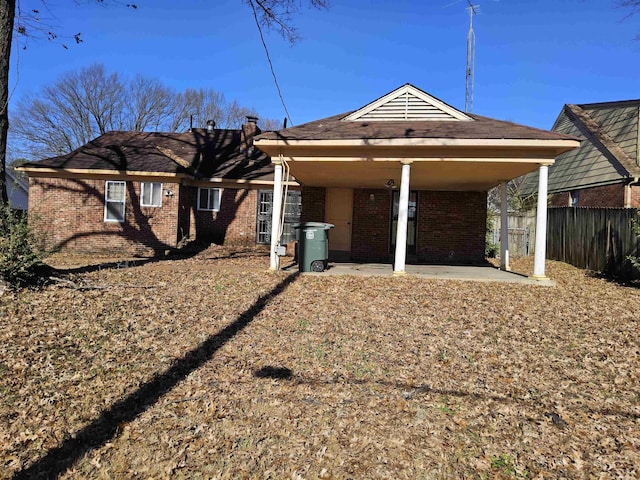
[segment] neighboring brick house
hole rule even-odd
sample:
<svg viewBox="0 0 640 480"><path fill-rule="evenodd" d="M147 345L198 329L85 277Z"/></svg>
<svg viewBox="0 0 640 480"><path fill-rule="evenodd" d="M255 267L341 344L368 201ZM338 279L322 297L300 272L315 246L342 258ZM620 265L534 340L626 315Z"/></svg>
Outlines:
<svg viewBox="0 0 640 480"><path fill-rule="evenodd" d="M323 221L336 225L329 233L329 258L394 262L394 272L403 273L405 261L439 263L479 263L485 260L487 191L497 185L537 169L547 169L557 155L576 147L578 143L574 137L461 112L410 84L406 84L357 110L274 132L266 132L256 137L254 145L270 155L276 167L275 181L287 167L303 187L303 220ZM272 251L271 269L277 268L277 259ZM407 240L396 245L396 238Z"/></svg>
<svg viewBox="0 0 640 480"><path fill-rule="evenodd" d="M215 129L212 123L207 129L194 129L185 133L108 132L69 154L21 165L19 169L29 174L29 212L31 225L43 235L48 249L64 249L79 252L112 252L148 255L157 255L178 247L188 240L229 244L252 245L270 242L270 208L273 191L273 166L266 155L253 147L253 137L260 132L254 116L240 129ZM293 193L289 196L299 203L299 194ZM290 215L292 221L299 219L299 208L297 217ZM293 190L298 185L291 182Z"/></svg>
<svg viewBox="0 0 640 480"><path fill-rule="evenodd" d="M554 124L552 130L560 133L573 135L581 139L580 147L559 156L553 166L549 168L548 188L550 205L556 207L577 206L584 207L611 207L640 208L640 100L623 101L577 105L571 104L565 105ZM521 196L535 195L538 178L534 171L525 178L521 188Z"/></svg>

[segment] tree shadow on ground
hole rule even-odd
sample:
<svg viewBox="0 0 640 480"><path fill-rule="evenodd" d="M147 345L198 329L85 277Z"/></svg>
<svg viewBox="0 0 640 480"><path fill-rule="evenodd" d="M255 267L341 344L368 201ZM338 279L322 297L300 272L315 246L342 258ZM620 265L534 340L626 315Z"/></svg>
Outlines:
<svg viewBox="0 0 640 480"><path fill-rule="evenodd" d="M193 242L193 243L181 249L164 256L158 257L139 257L131 258L126 256L121 259L94 263L75 267L48 267L48 275L56 275L60 276L84 274L104 270L116 270L126 268L138 267L150 264L181 260L186 260L194 258L201 258L204 260L219 260L254 257L265 257L269 255L269 251L265 248L255 247L222 247L217 251L210 251L210 248L217 245L211 242Z"/></svg>
<svg viewBox="0 0 640 480"><path fill-rule="evenodd" d="M555 411L556 406L552 404L546 405L539 400L520 398L507 394L503 395L487 393L481 393L456 389L444 389L431 386L425 383L421 384L415 384L373 379L346 378L342 377L328 380L324 378L296 374L287 367L279 367L265 366L254 371L254 376L258 378L265 378L288 381L290 385L303 385L315 387L323 387L335 384L358 385L358 386L375 385L399 391L399 395L407 400L432 395L437 395L448 397L467 398L482 401L491 401L502 404L512 404L527 405L539 409L557 425L566 424ZM592 414L621 417L636 420L640 419L640 414L636 413L631 410L626 411L618 408L605 408L597 409L585 407L580 409ZM577 407L569 406L567 410L577 410Z"/></svg>
<svg viewBox="0 0 640 480"><path fill-rule="evenodd" d="M640 289L640 279L631 279L624 277L616 277L606 273L588 270L586 273L586 276L603 280L617 285L623 287Z"/></svg>
<svg viewBox="0 0 640 480"><path fill-rule="evenodd" d="M115 403L92 422L81 430L72 438L67 439L59 446L51 450L38 461L14 475L13 480L40 478L54 479L61 475L88 452L103 445L117 436L121 425L132 421L153 406L166 394L191 373L199 368L212 358L216 352L249 325L271 300L281 294L299 276L296 272L285 278L270 291L257 299L255 303L238 316L236 320L175 361L172 366L143 384L135 391Z"/></svg>

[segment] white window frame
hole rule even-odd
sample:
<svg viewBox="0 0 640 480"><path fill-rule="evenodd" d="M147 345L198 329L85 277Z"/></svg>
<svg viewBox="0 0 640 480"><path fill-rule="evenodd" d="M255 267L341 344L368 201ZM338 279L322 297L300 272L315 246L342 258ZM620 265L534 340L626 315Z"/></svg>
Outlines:
<svg viewBox="0 0 640 480"><path fill-rule="evenodd" d="M141 182L140 203L141 207L162 207L162 194L163 184L160 182ZM159 190L159 196L158 194L159 201L157 204L153 203L154 193L155 189ZM151 189L150 196L150 202L145 204L145 194L149 188Z"/></svg>
<svg viewBox="0 0 640 480"><path fill-rule="evenodd" d="M106 181L105 184L104 207L104 222L113 222L122 223L125 221L126 209L126 181ZM108 206L111 203L115 203L122 204L122 218L108 218L109 211ZM113 184L121 184L123 188L122 189L122 199L109 199L109 186Z"/></svg>
<svg viewBox="0 0 640 480"><path fill-rule="evenodd" d="M199 187L198 192L197 209L200 211L220 211L221 188ZM201 205L201 191L208 191L207 196L207 205Z"/></svg>

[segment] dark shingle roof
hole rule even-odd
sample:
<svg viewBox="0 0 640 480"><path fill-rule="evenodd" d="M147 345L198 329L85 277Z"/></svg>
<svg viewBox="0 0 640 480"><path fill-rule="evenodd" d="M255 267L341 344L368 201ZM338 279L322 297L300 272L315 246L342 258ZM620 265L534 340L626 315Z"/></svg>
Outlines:
<svg viewBox="0 0 640 480"><path fill-rule="evenodd" d="M626 182L640 175L640 170L638 154L640 112L640 100L628 100L626 101L604 102L588 104L565 104L554 124L553 130L578 136L582 141L579 148L560 155L549 171L548 188L549 193L554 193L602 185ZM533 172L524 179L520 190L523 196L534 194L537 190L538 172Z"/></svg>
<svg viewBox="0 0 640 480"><path fill-rule="evenodd" d="M571 116L585 128L587 137L594 143L598 143L605 155L608 154L612 156L612 160L617 161L629 174L637 176L640 175L640 169L637 164L635 158L631 158L616 142L589 114L586 109L588 105L583 106L570 104L566 104L566 109ZM636 133L637 131L637 117L633 119L636 124Z"/></svg>
<svg viewBox="0 0 640 480"><path fill-rule="evenodd" d="M68 154L39 161L26 163L23 167L29 169L37 169L107 171L124 174L138 172L185 175L197 178L220 178L233 180L244 179L273 180L273 169L269 157L257 149L250 149L248 155L241 147L241 130L216 129L212 132L208 132L204 129L194 129L185 133L131 132L115 131L106 133Z"/></svg>
<svg viewBox="0 0 640 480"><path fill-rule="evenodd" d="M420 138L480 139L561 140L575 140L575 137L472 114L467 114L475 121L437 121L431 120L395 121L345 121L341 119L354 112L348 112L275 132L266 132L255 138L259 140L273 140L277 139L290 140L342 140L365 139Z"/></svg>

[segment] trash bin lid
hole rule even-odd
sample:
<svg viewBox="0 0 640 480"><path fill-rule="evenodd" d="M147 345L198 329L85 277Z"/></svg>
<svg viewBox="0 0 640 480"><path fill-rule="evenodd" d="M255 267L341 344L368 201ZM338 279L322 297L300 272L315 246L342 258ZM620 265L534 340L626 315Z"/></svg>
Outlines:
<svg viewBox="0 0 640 480"><path fill-rule="evenodd" d="M335 225L323 222L306 222L292 225L293 229L310 228L323 229L327 230L335 227Z"/></svg>

